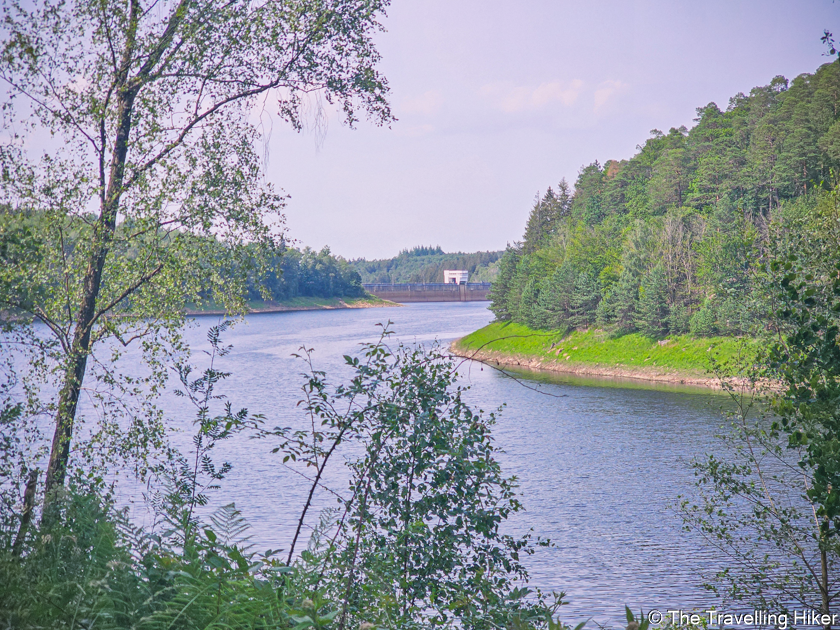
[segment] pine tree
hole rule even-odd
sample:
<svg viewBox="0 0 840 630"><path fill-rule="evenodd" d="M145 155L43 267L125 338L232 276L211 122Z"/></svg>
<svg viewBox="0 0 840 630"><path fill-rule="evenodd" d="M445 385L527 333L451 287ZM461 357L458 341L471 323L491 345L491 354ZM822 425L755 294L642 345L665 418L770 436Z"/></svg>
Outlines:
<svg viewBox="0 0 840 630"><path fill-rule="evenodd" d="M575 280L573 290L570 299L570 309L571 313L570 322L573 327L578 328L582 328L587 327L596 321L596 311L600 297L599 285L597 279L593 278L590 273L585 271L578 274Z"/></svg>
<svg viewBox="0 0 840 630"><path fill-rule="evenodd" d="M642 334L655 338L662 337L668 333L669 309L667 301L667 283L664 269L661 263L651 269L641 283L636 321L636 326Z"/></svg>
<svg viewBox="0 0 840 630"><path fill-rule="evenodd" d="M588 225L594 225L600 222L603 217L602 198L604 187L604 171L599 162L595 162L582 168L575 184L575 192L571 210L575 217L583 221Z"/></svg>
<svg viewBox="0 0 840 630"><path fill-rule="evenodd" d="M601 300L598 303L595 314L595 324L601 328L606 328L612 325L615 320L614 288L611 292L605 293Z"/></svg>
<svg viewBox="0 0 840 630"><path fill-rule="evenodd" d="M527 222L524 236L523 249L526 253L531 253L539 249L542 245L547 219L547 208L545 208L543 202L538 193L535 198L534 203ZM553 193L550 187L545 196Z"/></svg>
<svg viewBox="0 0 840 630"><path fill-rule="evenodd" d="M544 329L553 329L566 328L566 315L562 308L561 299L556 287L552 281L553 276L546 279L540 292L538 300L538 306L543 324Z"/></svg>
<svg viewBox="0 0 840 630"><path fill-rule="evenodd" d="M543 314L545 328L558 330L570 327L570 299L573 289L575 275L569 265L561 265L544 283L539 298L539 306Z"/></svg>
<svg viewBox="0 0 840 630"><path fill-rule="evenodd" d="M513 283L521 256L521 251L517 244L509 245L499 262L499 273L492 286L489 296L491 303L489 307L498 321L511 321L518 310L518 304L512 304L512 295Z"/></svg>
<svg viewBox="0 0 840 630"><path fill-rule="evenodd" d="M532 277L527 282L522 292L518 320L530 328L535 329L540 329L544 327L544 320L543 311L539 307L540 288L538 279Z"/></svg>
<svg viewBox="0 0 840 630"><path fill-rule="evenodd" d="M615 324L617 333L628 333L636 330L636 314L638 301L639 285L636 276L625 266L611 295L613 320Z"/></svg>
<svg viewBox="0 0 840 630"><path fill-rule="evenodd" d="M563 218L569 214L572 199L572 195L568 183L563 179L559 183L557 194L550 186L542 198L537 195L527 223L524 237L523 250L527 253L532 253L544 245L548 238L555 234Z"/></svg>

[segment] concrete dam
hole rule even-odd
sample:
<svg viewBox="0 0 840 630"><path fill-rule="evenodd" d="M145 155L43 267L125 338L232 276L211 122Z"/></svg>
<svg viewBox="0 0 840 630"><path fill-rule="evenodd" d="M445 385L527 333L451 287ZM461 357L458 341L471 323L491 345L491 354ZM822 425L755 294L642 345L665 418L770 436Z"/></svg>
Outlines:
<svg viewBox="0 0 840 630"><path fill-rule="evenodd" d="M488 296L492 283L464 283L460 284L448 283L408 283L406 284L363 284L365 290L377 297L399 303L422 302L452 302L483 301L489 300Z"/></svg>

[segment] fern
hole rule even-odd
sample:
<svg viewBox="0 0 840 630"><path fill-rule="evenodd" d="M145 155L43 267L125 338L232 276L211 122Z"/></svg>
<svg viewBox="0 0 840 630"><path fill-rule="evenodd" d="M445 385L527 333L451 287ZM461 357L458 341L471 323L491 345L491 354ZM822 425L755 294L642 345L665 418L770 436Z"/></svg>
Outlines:
<svg viewBox="0 0 840 630"><path fill-rule="evenodd" d="M252 547L249 541L251 537L244 535L251 527L238 509L237 511L234 502L220 508L210 515L209 519L213 526L212 530L223 546L228 547L236 546L242 548L244 543L248 543L244 548L248 549Z"/></svg>

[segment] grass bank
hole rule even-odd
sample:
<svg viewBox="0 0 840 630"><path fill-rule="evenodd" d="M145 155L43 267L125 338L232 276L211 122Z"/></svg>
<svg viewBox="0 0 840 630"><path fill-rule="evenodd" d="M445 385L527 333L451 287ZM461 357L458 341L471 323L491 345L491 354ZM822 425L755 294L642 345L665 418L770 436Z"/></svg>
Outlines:
<svg viewBox="0 0 840 630"><path fill-rule="evenodd" d="M751 343L729 337L697 338L686 335L672 336L662 340L655 340L636 334L613 337L601 330L577 331L566 334L548 331L537 331L520 324L495 322L453 343L452 349L455 354L508 366L573 374L608 377L631 378L714 387L718 386L717 380L709 371L712 358L723 363L752 352Z"/></svg>
<svg viewBox="0 0 840 630"><path fill-rule="evenodd" d="M401 306L402 305L370 295L364 297L347 297L341 298L299 297L282 301L248 300L249 313L265 313L295 311L323 310ZM225 309L215 304L207 304L200 308L192 307L187 309L187 315L225 315Z"/></svg>

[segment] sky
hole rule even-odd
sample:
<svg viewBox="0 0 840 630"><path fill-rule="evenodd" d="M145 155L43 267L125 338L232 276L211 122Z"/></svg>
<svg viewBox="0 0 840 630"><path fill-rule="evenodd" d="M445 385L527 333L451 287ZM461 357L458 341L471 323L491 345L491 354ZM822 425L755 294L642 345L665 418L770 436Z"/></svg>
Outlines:
<svg viewBox="0 0 840 630"><path fill-rule="evenodd" d="M439 245L446 251L498 250L520 238L535 196L565 178L572 185L582 165L631 157L653 130L692 125L698 107L714 102L724 109L731 97L782 75L790 79L830 61L820 38L825 28L840 34L840 4L829 0L554 0L394 0L376 42L383 58L380 67L389 82L395 123L381 128L363 119L351 130L329 111L326 126L297 133L275 122L265 148L267 178L287 194L286 221L290 236L299 246L324 247L345 258L387 258L415 245Z"/></svg>

